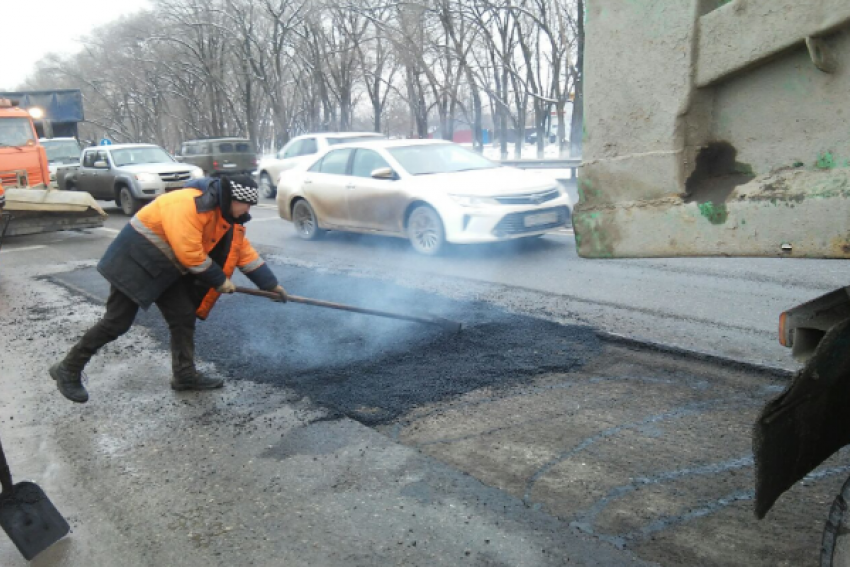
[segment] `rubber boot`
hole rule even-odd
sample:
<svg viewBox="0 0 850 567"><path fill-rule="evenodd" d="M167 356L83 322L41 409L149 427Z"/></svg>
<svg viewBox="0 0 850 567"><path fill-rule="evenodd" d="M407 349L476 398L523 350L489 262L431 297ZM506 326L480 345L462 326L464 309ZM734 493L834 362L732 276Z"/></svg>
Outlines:
<svg viewBox="0 0 850 567"><path fill-rule="evenodd" d="M64 361L55 364L50 367L49 372L50 376L56 381L57 388L63 396L72 401L78 403L86 403L89 398L88 393L82 383L82 369L75 370L69 368Z"/></svg>
<svg viewBox="0 0 850 567"><path fill-rule="evenodd" d="M193 374L184 376L175 376L172 380L171 385L172 389L177 391L194 390L207 390L221 388L224 383L224 379L207 376L199 372Z"/></svg>

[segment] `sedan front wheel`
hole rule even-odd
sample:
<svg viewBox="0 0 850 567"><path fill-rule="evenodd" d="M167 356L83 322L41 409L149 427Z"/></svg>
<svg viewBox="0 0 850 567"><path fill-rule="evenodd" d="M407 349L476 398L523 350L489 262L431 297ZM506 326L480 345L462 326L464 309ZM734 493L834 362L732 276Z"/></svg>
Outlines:
<svg viewBox="0 0 850 567"><path fill-rule="evenodd" d="M440 216L432 207L425 205L420 205L412 211L408 220L408 236L413 248L419 253L430 256L437 256L445 248L445 230Z"/></svg>
<svg viewBox="0 0 850 567"><path fill-rule="evenodd" d="M311 205L306 200L302 199L297 201L293 207L292 214L293 223L298 236L305 240L315 240L321 237L325 231L319 227L317 217Z"/></svg>

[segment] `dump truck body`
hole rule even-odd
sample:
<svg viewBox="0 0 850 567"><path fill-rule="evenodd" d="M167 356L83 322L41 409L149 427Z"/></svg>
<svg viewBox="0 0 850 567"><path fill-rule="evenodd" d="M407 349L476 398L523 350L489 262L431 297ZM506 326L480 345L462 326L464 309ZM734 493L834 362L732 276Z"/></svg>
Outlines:
<svg viewBox="0 0 850 567"><path fill-rule="evenodd" d="M586 258L740 256L850 259L850 111L845 104L850 87L850 4L845 0L792 1L788 0L595 0L587 4L584 89L585 133L578 185L580 199L573 216L578 252ZM850 440L845 407L850 391L850 290L847 286L780 314L779 339L804 364L784 393L768 403L754 427L753 443L756 466L756 515L763 518L780 495ZM833 565L832 555L850 557L850 541L827 537L850 519L828 523L823 547L831 550L823 565ZM835 505L843 511L847 507L840 494Z"/></svg>

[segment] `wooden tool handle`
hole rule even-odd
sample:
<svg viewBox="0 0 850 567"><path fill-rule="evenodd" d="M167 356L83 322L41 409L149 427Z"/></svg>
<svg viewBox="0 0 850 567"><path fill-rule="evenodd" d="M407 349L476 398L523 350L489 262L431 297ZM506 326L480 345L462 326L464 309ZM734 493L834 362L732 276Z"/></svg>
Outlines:
<svg viewBox="0 0 850 567"><path fill-rule="evenodd" d="M2 486L2 493L11 494L13 483L10 470L3 450L2 443L0 443L0 486Z"/></svg>
<svg viewBox="0 0 850 567"><path fill-rule="evenodd" d="M397 313L364 308L287 294L288 301L303 304L365 314L440 326L444 328L455 332L460 331L461 327L460 323L443 319L432 319ZM258 290L249 288L237 287L235 292L251 295L263 297L276 301L281 301L279 294L275 292Z"/></svg>

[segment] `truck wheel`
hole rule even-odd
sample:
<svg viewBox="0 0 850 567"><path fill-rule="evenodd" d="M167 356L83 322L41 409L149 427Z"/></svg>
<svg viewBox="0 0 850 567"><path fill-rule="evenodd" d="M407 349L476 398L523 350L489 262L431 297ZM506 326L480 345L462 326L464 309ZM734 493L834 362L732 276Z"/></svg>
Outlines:
<svg viewBox="0 0 850 567"><path fill-rule="evenodd" d="M118 202L124 214L128 216L132 216L141 208L142 204L139 200L135 198L127 185L119 188L119 198Z"/></svg>
<svg viewBox="0 0 850 567"><path fill-rule="evenodd" d="M412 211L408 219L407 233L413 248L419 253L430 256L437 256L445 248L445 231L441 218L435 209L426 205L419 205Z"/></svg>
<svg viewBox="0 0 850 567"><path fill-rule="evenodd" d="M76 191L77 189L74 183L72 182L66 182L65 185L65 190L70 191Z"/></svg>
<svg viewBox="0 0 850 567"><path fill-rule="evenodd" d="M266 198L273 198L276 196L277 190L268 174L264 172L261 174L260 179L259 186L261 195Z"/></svg>

